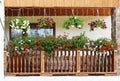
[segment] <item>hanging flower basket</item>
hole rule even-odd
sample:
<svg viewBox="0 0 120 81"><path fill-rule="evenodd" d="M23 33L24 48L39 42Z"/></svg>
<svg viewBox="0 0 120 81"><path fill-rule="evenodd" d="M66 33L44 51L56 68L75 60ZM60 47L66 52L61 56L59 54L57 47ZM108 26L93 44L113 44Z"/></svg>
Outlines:
<svg viewBox="0 0 120 81"><path fill-rule="evenodd" d="M40 28L49 28L53 27L54 22L55 23L53 19L48 17L47 18L43 18L37 19L38 23L37 27Z"/></svg>
<svg viewBox="0 0 120 81"><path fill-rule="evenodd" d="M63 27L63 28L68 29L70 29L70 27L73 27L81 29L83 26L83 21L80 19L74 16L73 16L68 19L68 20L64 22Z"/></svg>
<svg viewBox="0 0 120 81"><path fill-rule="evenodd" d="M29 20L27 20L21 17L18 17L13 19L10 21L10 27L15 30L22 30L22 32L23 36L27 36L27 30L30 28L29 23L30 25Z"/></svg>
<svg viewBox="0 0 120 81"><path fill-rule="evenodd" d="M105 21L103 20L97 19L99 20L92 21L89 23L87 24L90 26L90 30L92 30L93 32L94 28L99 28L106 29L107 27Z"/></svg>
<svg viewBox="0 0 120 81"><path fill-rule="evenodd" d="M29 23L30 25L29 20L27 20L21 17L19 17L12 19L10 22L10 27L13 29L17 29L17 30L21 29L22 30L26 30L26 31L30 28Z"/></svg>

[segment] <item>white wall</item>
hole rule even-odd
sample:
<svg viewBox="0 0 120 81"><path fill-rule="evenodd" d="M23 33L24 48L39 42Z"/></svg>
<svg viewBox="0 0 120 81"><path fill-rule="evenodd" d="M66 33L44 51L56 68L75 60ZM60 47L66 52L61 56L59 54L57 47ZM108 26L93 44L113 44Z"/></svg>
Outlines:
<svg viewBox="0 0 120 81"><path fill-rule="evenodd" d="M58 27L57 25L56 32L57 35L62 35L67 34L69 38L73 38L71 37L76 36L81 35L79 34L85 32L86 36L89 37L89 38L94 40L103 37L101 38L105 37L111 39L111 16L101 16L97 17L91 16L80 16L77 18L80 18L84 20L84 25L82 29L75 28L71 28L68 30L66 30L61 27ZM90 31L90 27L89 27L88 23L93 20L93 21L97 19L104 19L107 25L107 29L95 28L94 31ZM64 23L62 22L66 20L66 17L58 17L60 18L56 23L56 25L58 21L60 24Z"/></svg>
<svg viewBox="0 0 120 81"><path fill-rule="evenodd" d="M70 17L68 16L49 16L53 18L56 23L56 36L61 35L67 34L69 38L73 38L71 37L76 36L81 35L79 34L85 32L87 36L88 37L93 40L97 39L103 37L101 38L105 37L111 39L111 16L98 16L100 17L96 16L78 16L78 18L82 19L84 21L84 25L82 29L75 28L71 28L68 30L64 29L62 26L65 21ZM95 28L94 31L90 31L90 25L89 27L88 23L95 20L98 19L102 19L100 20L104 19L107 25L107 29ZM6 24L6 30L8 40L9 38L9 24L10 20L14 18L15 17L6 17L5 20L6 18L5 26ZM30 20L30 22L34 22L37 23L37 19L42 17L40 16L35 16L29 17L31 16L25 16L26 19Z"/></svg>

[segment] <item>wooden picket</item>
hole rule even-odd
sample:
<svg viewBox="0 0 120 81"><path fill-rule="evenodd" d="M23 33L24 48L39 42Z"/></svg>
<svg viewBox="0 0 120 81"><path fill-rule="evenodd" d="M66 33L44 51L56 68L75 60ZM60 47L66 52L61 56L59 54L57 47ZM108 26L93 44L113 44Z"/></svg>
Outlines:
<svg viewBox="0 0 120 81"><path fill-rule="evenodd" d="M58 50L54 52L53 52L51 56L48 56L48 53L41 51L40 54L24 54L16 56L10 56L6 57L10 59L7 60L8 63L7 67L8 67L6 71L9 75L9 73L13 74L12 73L16 75L23 74L35 74L46 75L65 74L69 74L82 75L81 73L83 73L83 75L100 74L107 75L116 75L117 68L116 63L118 63L117 60L115 60L117 57L117 52L113 50L114 51L108 51L101 53L96 51L82 50L71 50L67 51L63 50Z"/></svg>

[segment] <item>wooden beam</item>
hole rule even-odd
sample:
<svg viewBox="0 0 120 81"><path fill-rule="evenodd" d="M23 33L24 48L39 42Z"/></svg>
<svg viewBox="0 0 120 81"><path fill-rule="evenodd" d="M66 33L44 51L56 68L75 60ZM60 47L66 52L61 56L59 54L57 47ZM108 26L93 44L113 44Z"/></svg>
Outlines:
<svg viewBox="0 0 120 81"><path fill-rule="evenodd" d="M5 16L44 16L45 12L44 13L44 9L46 9L46 16L72 16L72 10L73 8L71 7L5 7ZM81 16L110 16L111 14L111 12L112 8L110 7L102 7L104 8L96 7L74 7L74 11L74 15ZM98 14L97 12L98 10Z"/></svg>

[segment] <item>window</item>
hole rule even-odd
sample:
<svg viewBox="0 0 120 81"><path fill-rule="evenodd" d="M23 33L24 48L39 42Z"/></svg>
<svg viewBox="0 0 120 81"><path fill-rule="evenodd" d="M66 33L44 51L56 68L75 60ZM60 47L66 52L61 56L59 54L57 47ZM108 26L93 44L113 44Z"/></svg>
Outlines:
<svg viewBox="0 0 120 81"><path fill-rule="evenodd" d="M36 27L37 23L30 23L30 30L26 32L29 34L27 36L31 37L32 36L55 36L55 23L53 24L53 28L40 28L36 29ZM10 39L14 39L20 37L22 37L22 30L12 30L10 27Z"/></svg>

